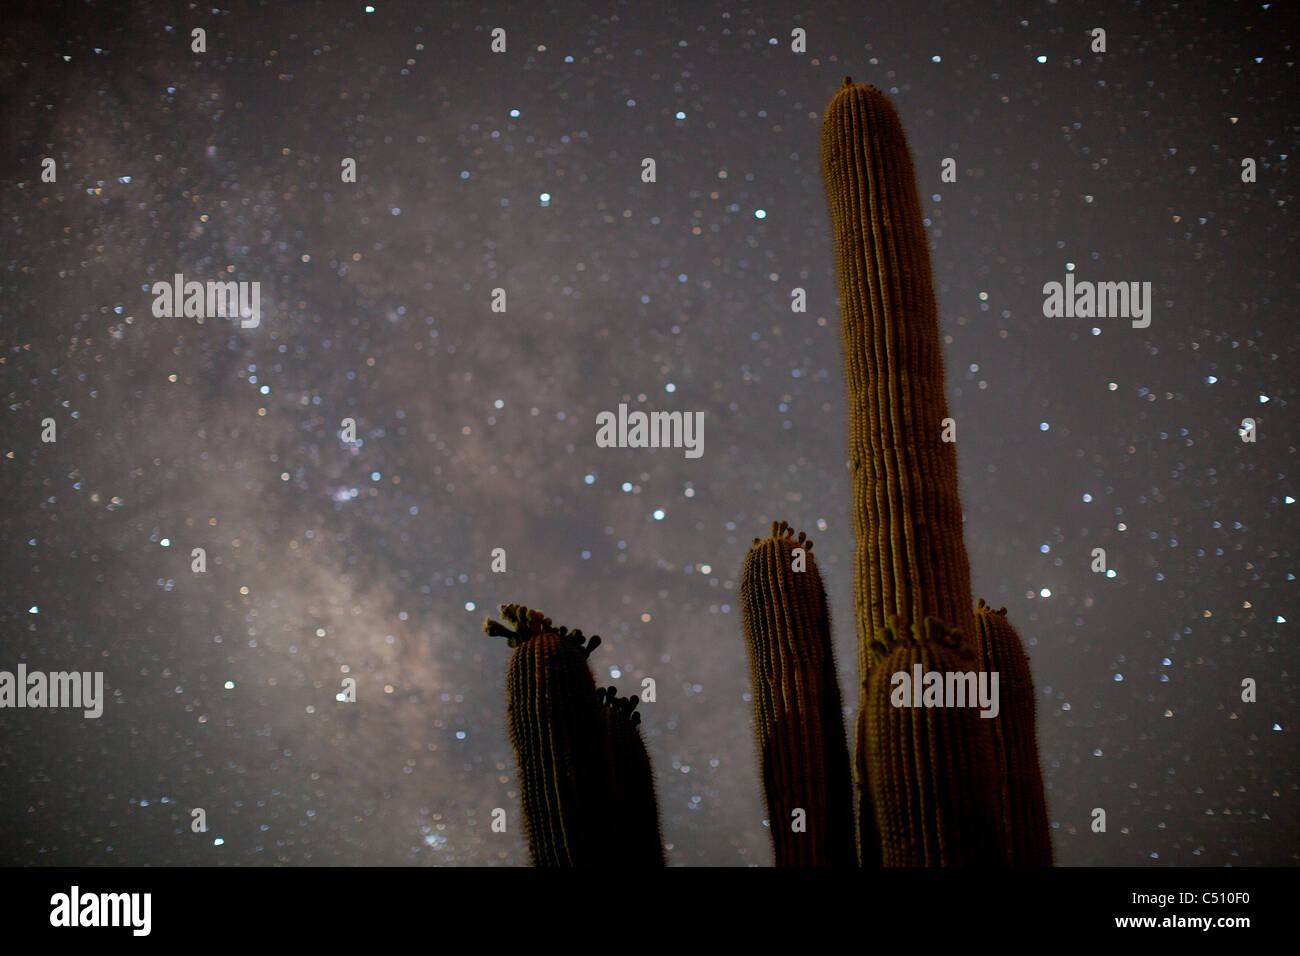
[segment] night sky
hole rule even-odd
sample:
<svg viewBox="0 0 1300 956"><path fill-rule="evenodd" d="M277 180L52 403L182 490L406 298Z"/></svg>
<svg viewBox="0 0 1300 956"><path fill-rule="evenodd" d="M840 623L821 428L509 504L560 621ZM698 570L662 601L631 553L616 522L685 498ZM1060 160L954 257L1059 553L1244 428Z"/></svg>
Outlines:
<svg viewBox="0 0 1300 956"><path fill-rule="evenodd" d="M654 677L658 701L642 705L670 866L771 865L737 592L748 543L780 518L811 534L830 598L848 727L856 710L846 405L832 241L819 155L822 112L847 74L890 95L908 133L929 231L975 596L1006 607L1029 652L1038 694L1039 743L1058 865L1294 865L1298 856L1296 702L1296 244L1288 155L1296 149L1293 9L1277 4L904 3L746 4L398 4L49 4L9 10L0 49L4 163L0 215L0 494L0 669L104 671L106 702L99 720L70 709L0 710L0 864L527 865L528 856L505 717L506 642L481 633L484 616L515 600L605 639L591 659L598 681L630 694ZM1042 287L1073 270L1079 280L1151 282L1152 322L1044 317ZM260 326L220 317L155 317L152 284L176 275L261 283ZM704 451L596 447L596 414L619 407L704 413ZM509 833L490 832L492 808L507 809ZM492 28L507 30L507 52L490 51ZM791 312L793 288L807 289L807 313ZM202 807L209 832L191 833L191 809ZM1107 833L1089 829L1094 807L1107 810ZM506 549L507 573L490 571L492 549ZM1106 29L1107 52L1091 52L1093 27ZM807 53L791 52L793 29L807 30ZM1257 160L1257 182L1242 182L1242 158ZM642 182L642 158L656 159L657 182ZM1113 577L1090 569L1099 546ZM350 675L357 702L335 699Z"/></svg>

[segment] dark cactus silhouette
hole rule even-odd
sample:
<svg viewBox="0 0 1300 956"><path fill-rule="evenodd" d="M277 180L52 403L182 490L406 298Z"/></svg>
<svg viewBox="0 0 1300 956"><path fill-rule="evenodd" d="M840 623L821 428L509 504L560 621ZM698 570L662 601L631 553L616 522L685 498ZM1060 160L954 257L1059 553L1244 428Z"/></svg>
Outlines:
<svg viewBox="0 0 1300 956"><path fill-rule="evenodd" d="M777 866L855 865L851 780L839 688L836 677L826 596L812 551L813 543L801 531L796 540L788 523L773 523L770 537L755 540L745 560L740 587L743 627L749 652L758 754ZM802 819L793 818L801 809Z"/></svg>
<svg viewBox="0 0 1300 956"><path fill-rule="evenodd" d="M663 866L665 861L651 762L639 729L641 714L635 710L641 698L634 695L623 698L618 697L616 688L612 686L598 690L610 747L610 766L612 777L612 804L622 821L618 832L617 853L620 862L635 866Z"/></svg>
<svg viewBox="0 0 1300 956"><path fill-rule="evenodd" d="M581 630L555 626L541 612L510 603L500 609L507 626L487 618L483 628L489 635L505 637L514 650L507 668L507 730L517 758L522 802L532 864L544 867L597 866L607 862L610 843L630 842L634 862L663 865L653 778L632 705L618 699L614 688L597 689L587 659L600 643L599 635L587 639Z"/></svg>
<svg viewBox="0 0 1300 956"><path fill-rule="evenodd" d="M1005 606L996 610L980 599L975 613L978 657L981 670L1000 673L1002 712L990 722L993 735L993 750L998 769L1007 863L1014 866L1052 866L1052 851L1036 736L1036 704L1029 663L1018 634L1007 618Z"/></svg>
<svg viewBox="0 0 1300 956"><path fill-rule="evenodd" d="M610 793L607 746L594 679L586 659L600 640L594 636L589 645L580 631L553 628L550 619L519 605L506 605L500 611L512 629L490 620L484 626L489 635L504 636L514 649L507 668L507 728L518 759L521 796L533 865L538 866L593 866L599 859L603 815L607 812Z"/></svg>
<svg viewBox="0 0 1300 956"><path fill-rule="evenodd" d="M853 481L854 583L860 689L856 739L857 857L864 866L1050 866L1051 846L1034 726L1035 708L1028 659L1003 610L972 609L970 570L964 543L956 455L946 402L937 310L913 164L897 112L882 93L846 79L825 110L821 153L837 263L849 415L849 460ZM612 687L597 693L585 657L595 645L516 604L501 609L514 631L489 620L487 632L507 636L516 650L508 671L509 727L518 758L534 864L582 865L604 855L611 839L636 862L663 864L650 762L636 726L635 697L621 702ZM808 539L780 521L746 555L741 582L743 624L751 666L758 752L777 865L851 865L855 859L850 777L826 597ZM895 673L999 673L999 713L987 719L976 706L903 706L893 699ZM803 548L803 571L795 566L795 548ZM805 828L791 826L801 809Z"/></svg>

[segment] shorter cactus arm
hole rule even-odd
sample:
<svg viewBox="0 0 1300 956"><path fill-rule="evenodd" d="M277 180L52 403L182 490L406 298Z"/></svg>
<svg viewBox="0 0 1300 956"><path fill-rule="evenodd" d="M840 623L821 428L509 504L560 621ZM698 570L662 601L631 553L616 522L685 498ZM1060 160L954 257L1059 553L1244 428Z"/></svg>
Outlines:
<svg viewBox="0 0 1300 956"><path fill-rule="evenodd" d="M618 697L616 687L598 689L598 698L603 707L609 739L613 789L610 839L618 848L618 858L627 864L645 866L664 866L665 862L652 765L640 730L641 714L635 710L640 699L634 695L624 698Z"/></svg>
<svg viewBox="0 0 1300 956"><path fill-rule="evenodd" d="M788 523L773 523L771 536L757 540L745 558L740 589L743 624L751 666L756 740L777 866L851 866L857 864L851 803L852 781L846 744L840 694L835 671L828 606L810 541L802 531L796 539ZM800 830L794 830L795 811L803 811Z"/></svg>
<svg viewBox="0 0 1300 956"><path fill-rule="evenodd" d="M1013 866L1051 866L1053 861L1051 839L1036 734L1036 703L1029 661L1018 634L1008 620L1005 607L996 610L980 599L975 613L978 656L982 670L1000 673L1000 710L998 716L991 720L994 752L998 767L1000 789L1004 848L1007 864Z"/></svg>
<svg viewBox="0 0 1300 956"><path fill-rule="evenodd" d="M894 674L913 675L918 664L922 673L971 672L977 665L958 633L931 617L904 634L893 616L868 647L869 666L865 689L866 705L859 715L859 755L869 793L863 804L873 808L883 866L1000 866L998 784L987 720L972 706L894 706Z"/></svg>

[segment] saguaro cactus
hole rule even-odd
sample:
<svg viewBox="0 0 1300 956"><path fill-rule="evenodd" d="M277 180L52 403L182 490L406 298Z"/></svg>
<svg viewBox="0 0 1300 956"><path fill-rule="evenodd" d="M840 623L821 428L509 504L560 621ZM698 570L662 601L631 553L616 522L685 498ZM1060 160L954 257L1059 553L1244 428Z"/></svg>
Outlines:
<svg viewBox="0 0 1300 956"><path fill-rule="evenodd" d="M634 695L620 699L614 686L598 690L598 698L602 706L610 748L610 765L612 776L612 802L620 821L617 844L617 855L619 861L636 866L663 866L665 862L651 762L640 731L641 715L635 710L640 699Z"/></svg>
<svg viewBox="0 0 1300 956"><path fill-rule="evenodd" d="M853 479L854 583L860 686L857 731L858 842L862 865L1051 865L1051 850L1034 731L1034 703L1027 658L1004 613L971 606L970 569L964 544L953 430L945 399L938 319L913 164L897 113L881 92L846 79L824 113L822 156L839 279L845 371L849 396L849 456ZM849 771L825 593L806 536L781 522L746 555L740 594L753 683L756 737L778 865L829 865L853 862ZM648 862L662 862L652 779L634 717L635 698L620 701L612 687L594 694L585 641L514 604L502 609L515 631L489 621L486 630L505 635L517 649L510 666L510 733L519 755L534 862L589 862L616 805L628 806L635 821L609 830L630 834L631 854ZM1009 699L996 717L986 718L972 701L902 702L894 697L896 673L951 676L998 672ZM791 825L802 809L806 831Z"/></svg>
<svg viewBox="0 0 1300 956"><path fill-rule="evenodd" d="M864 782L864 817L873 811L879 830L881 861L885 866L985 866L1001 862L999 851L1000 824L997 792L990 774L992 760L990 735L980 724L989 722L971 707L897 705L893 675L901 673L911 677L917 664L923 673L972 672L977 665L973 655L963 648L961 638L932 617L917 623L907 634L892 617L869 649L867 706L858 714L858 775Z"/></svg>
<svg viewBox="0 0 1300 956"><path fill-rule="evenodd" d="M588 643L581 631L557 628L539 612L514 604L502 606L502 615L513 629L488 619L483 627L488 634L505 637L514 650L507 668L507 730L518 759L521 796L532 861L535 866L594 866L604 857L602 841L612 800L608 737L587 658L601 640L594 635Z"/></svg>
<svg viewBox="0 0 1300 956"><path fill-rule="evenodd" d="M864 862L870 858L873 816L885 865L983 865L1001 862L1001 795L988 722L969 708L898 709L889 702L891 674L920 662L929 669L969 671L974 633L969 564L964 544L953 431L946 404L937 309L913 163L896 109L878 90L846 79L824 113L822 158L837 261L845 370L849 400L849 457L854 487L855 585L860 686L857 756L860 837Z"/></svg>
<svg viewBox="0 0 1300 956"><path fill-rule="evenodd" d="M614 687L597 689L587 659L601 641L599 635L586 639L581 630L555 627L550 618L515 603L500 608L507 626L487 618L483 628L489 635L505 637L514 650L507 668L507 730L518 760L521 795L532 863L536 866L592 866L606 863L611 844L620 848L620 858L633 865L664 865L651 763L638 727L635 698L620 699Z"/></svg>
<svg viewBox="0 0 1300 956"><path fill-rule="evenodd" d="M976 649L981 670L1000 674L1000 711L998 717L990 721L993 738L993 751L999 775L1004 851L1008 864L1015 866L1052 866L1052 850L1036 736L1036 708L1033 684L1028 660L1019 637L1007 618L1005 606L995 610L981 599L976 610Z"/></svg>
<svg viewBox="0 0 1300 956"><path fill-rule="evenodd" d="M851 780L839 688L835 673L828 604L813 552L813 542L801 531L796 540L788 523L773 523L770 537L755 540L744 562L740 591L743 623L750 659L758 753L777 866L855 865Z"/></svg>
<svg viewBox="0 0 1300 956"><path fill-rule="evenodd" d="M849 459L853 477L853 522L856 539L855 581L860 673L866 675L868 647L892 614L907 627L930 616L969 636L973 628L969 564L963 541L955 443L942 440L947 418L938 317L931 282L931 267L912 161L897 111L873 86L853 85L848 77L824 113L822 156L837 261L845 371L849 400Z"/></svg>

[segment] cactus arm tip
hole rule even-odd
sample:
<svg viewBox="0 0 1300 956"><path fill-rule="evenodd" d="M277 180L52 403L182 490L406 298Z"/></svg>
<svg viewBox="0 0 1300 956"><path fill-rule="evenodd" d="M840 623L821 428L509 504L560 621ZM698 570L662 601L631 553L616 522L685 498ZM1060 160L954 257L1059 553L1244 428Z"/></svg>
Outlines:
<svg viewBox="0 0 1300 956"><path fill-rule="evenodd" d="M771 530L767 538L752 538L750 550L754 550L769 541L775 540L779 541L788 540L796 546L809 550L813 547L813 542L804 531L799 531L796 538L795 527L786 520L779 520L771 522Z"/></svg>
<svg viewBox="0 0 1300 956"><path fill-rule="evenodd" d="M571 629L565 626L556 627L551 619L541 612L519 604L506 604L501 606L501 615L506 623L495 621L489 617L484 620L483 629L489 636L504 637L511 648L518 647L530 639L542 634L553 634L577 646L588 657L601 643L600 635L593 635L589 638L578 628Z"/></svg>
<svg viewBox="0 0 1300 956"><path fill-rule="evenodd" d="M501 616L506 623L495 621L489 617L484 620L483 631L492 637L504 637L510 647L517 647L535 635L551 628L552 621L540 612L516 603L500 605Z"/></svg>
<svg viewBox="0 0 1300 956"><path fill-rule="evenodd" d="M519 638L517 631L507 627L501 623L488 617L484 619L483 631L490 636L495 637L505 637L510 647L518 646Z"/></svg>

